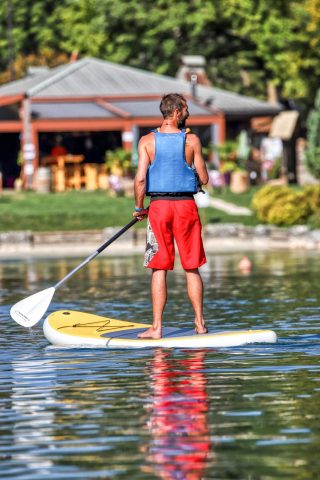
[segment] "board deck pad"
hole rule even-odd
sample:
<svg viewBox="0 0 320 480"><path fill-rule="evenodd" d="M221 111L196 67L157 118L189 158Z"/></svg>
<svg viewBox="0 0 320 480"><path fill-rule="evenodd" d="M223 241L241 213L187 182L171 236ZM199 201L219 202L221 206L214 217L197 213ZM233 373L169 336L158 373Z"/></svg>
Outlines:
<svg viewBox="0 0 320 480"><path fill-rule="evenodd" d="M150 324L139 323L134 321L126 321L108 318L88 313L68 310L63 310L51 313L45 321L43 326L44 334L51 344L63 346L85 346L117 348L135 348L154 347L177 348L226 347L243 345L251 343L275 343L277 339L276 333L271 330L251 330L212 332L204 334L196 334L194 329L175 327L164 327L162 337L158 339L138 338L137 335L149 328Z"/></svg>
<svg viewBox="0 0 320 480"><path fill-rule="evenodd" d="M112 338L117 338L134 339L138 338L138 334L143 332L147 329L145 328L134 328L129 330L119 331L107 333L102 335L103 337ZM186 329L174 327L163 327L162 332L162 338L179 337L191 336L195 334L195 330Z"/></svg>

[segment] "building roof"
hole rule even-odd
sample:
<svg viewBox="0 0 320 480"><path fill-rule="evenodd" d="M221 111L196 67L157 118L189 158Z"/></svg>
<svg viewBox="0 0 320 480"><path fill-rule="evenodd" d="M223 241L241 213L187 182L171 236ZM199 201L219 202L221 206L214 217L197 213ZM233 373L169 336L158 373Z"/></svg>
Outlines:
<svg viewBox="0 0 320 480"><path fill-rule="evenodd" d="M114 105L119 108L127 112L132 116L155 117L159 117L160 113L159 106L159 99L129 100L119 101L111 101L112 105ZM191 116L205 116L212 115L212 112L209 108L197 103L190 99L188 101L188 109Z"/></svg>
<svg viewBox="0 0 320 480"><path fill-rule="evenodd" d="M91 118L116 118L116 115L112 112L102 107L94 102L59 102L55 103L38 103L32 104L32 115L38 118L54 119Z"/></svg>
<svg viewBox="0 0 320 480"><path fill-rule="evenodd" d="M159 117L160 113L159 106L159 99L129 100L123 101L97 102L94 101L80 102L44 102L32 104L32 115L37 118L56 119L62 119L75 118L79 119L90 118L107 118L130 117ZM205 116L212 115L212 111L190 100L188 102L189 111L192 116ZM0 115L2 110L0 107Z"/></svg>
<svg viewBox="0 0 320 480"><path fill-rule="evenodd" d="M259 116L274 115L280 112L283 108L281 104L279 103L274 104L255 99L255 98L246 96L220 89L206 86L202 86L198 86L200 97L204 103L214 109L222 111L227 115L238 115L245 114L253 116L255 115Z"/></svg>
<svg viewBox="0 0 320 480"><path fill-rule="evenodd" d="M55 99L62 97L79 100L83 97L106 97L160 95L171 92L176 92L190 95L190 82L146 71L93 58L85 58L75 62L64 65L0 86L0 97L22 94L38 99L42 98ZM200 102L210 107L210 110L221 111L227 115L274 115L282 109L280 104L273 104L213 87L197 85L197 96Z"/></svg>

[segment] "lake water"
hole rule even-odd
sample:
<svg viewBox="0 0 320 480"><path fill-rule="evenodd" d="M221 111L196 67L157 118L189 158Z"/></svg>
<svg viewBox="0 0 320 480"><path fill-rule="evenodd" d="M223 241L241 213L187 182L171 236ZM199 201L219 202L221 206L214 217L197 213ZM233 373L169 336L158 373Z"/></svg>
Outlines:
<svg viewBox="0 0 320 480"><path fill-rule="evenodd" d="M205 313L210 330L270 328L278 332L279 342L273 345L255 345L217 350L190 350L144 349L140 350L66 349L48 346L39 323L30 331L14 323L8 316L9 306L18 300L53 285L82 259L57 259L0 262L1 371L0 376L0 476L4 479L176 479L319 479L320 339L319 329L320 309L320 255L316 253L268 253L250 253L254 266L250 274L244 275L237 269L241 254L210 255L208 264L202 271L205 287ZM142 257L114 258L105 256L92 262L56 292L49 311L63 308L76 309L112 317L146 322L150 320L149 274L141 265ZM165 325L191 327L193 318L186 296L183 272L179 269L169 275L169 297L165 318Z"/></svg>

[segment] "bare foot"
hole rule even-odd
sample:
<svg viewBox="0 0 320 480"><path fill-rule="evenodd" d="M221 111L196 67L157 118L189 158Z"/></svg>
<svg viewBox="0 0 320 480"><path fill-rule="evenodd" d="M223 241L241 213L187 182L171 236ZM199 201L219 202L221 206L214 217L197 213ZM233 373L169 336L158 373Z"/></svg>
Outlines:
<svg viewBox="0 0 320 480"><path fill-rule="evenodd" d="M206 326L204 325L203 325L199 327L197 325L195 328L195 333L198 334L204 334L208 333L208 330Z"/></svg>
<svg viewBox="0 0 320 480"><path fill-rule="evenodd" d="M161 332L160 330L156 330L152 327L150 327L150 328L143 332L137 335L139 337L137 338L146 339L160 339L161 337Z"/></svg>

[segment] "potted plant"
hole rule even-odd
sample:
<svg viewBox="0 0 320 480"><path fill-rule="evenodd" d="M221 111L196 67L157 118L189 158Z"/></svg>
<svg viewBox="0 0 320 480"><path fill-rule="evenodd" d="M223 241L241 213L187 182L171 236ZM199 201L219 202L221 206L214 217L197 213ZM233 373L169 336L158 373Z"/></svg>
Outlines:
<svg viewBox="0 0 320 480"><path fill-rule="evenodd" d="M231 176L232 172L236 169L236 155L237 143L231 140L227 140L221 144L213 146L213 151L217 153L218 158L219 162L219 171L223 176L225 185L227 186L230 184Z"/></svg>
<svg viewBox="0 0 320 480"><path fill-rule="evenodd" d="M220 173L223 175L225 185L229 186L230 184L232 172L234 172L236 168L236 163L232 161L228 161L221 163L221 164L219 168Z"/></svg>
<svg viewBox="0 0 320 480"><path fill-rule="evenodd" d="M220 145L213 147L213 150L217 152L220 164L219 169L224 178L225 185L230 186L231 191L235 193L241 193L245 191L249 188L249 174L246 165L247 160L250 153L250 148L246 139L246 148L243 148L244 132L242 132L237 140L228 140Z"/></svg>
<svg viewBox="0 0 320 480"><path fill-rule="evenodd" d="M113 175L117 175L121 177L126 176L132 176L133 172L132 161L132 155L131 151L124 150L123 148L118 148L114 150L108 150L105 155L106 165L108 173Z"/></svg>
<svg viewBox="0 0 320 480"><path fill-rule="evenodd" d="M242 193L246 192L249 188L249 174L247 170L241 167L237 167L231 174L230 189L233 193Z"/></svg>

